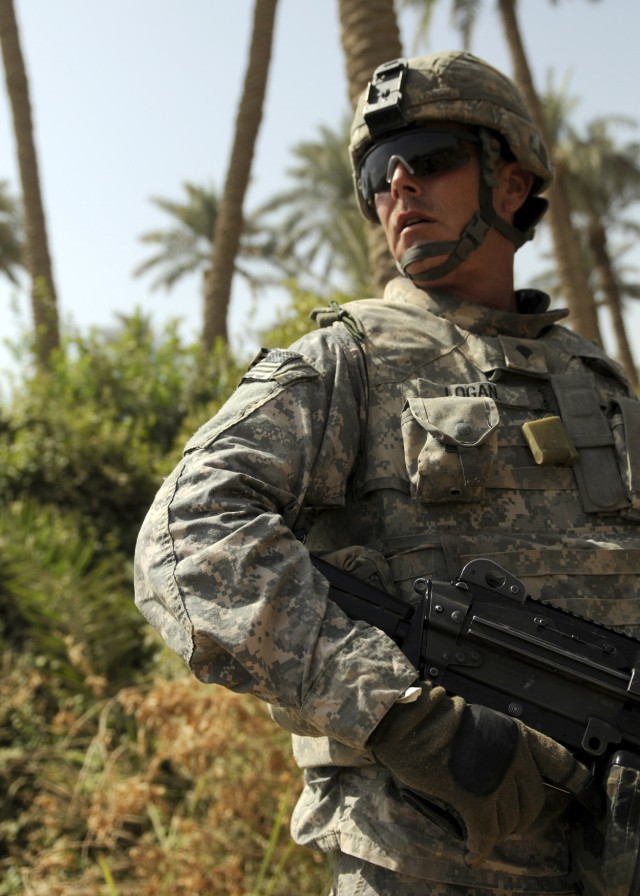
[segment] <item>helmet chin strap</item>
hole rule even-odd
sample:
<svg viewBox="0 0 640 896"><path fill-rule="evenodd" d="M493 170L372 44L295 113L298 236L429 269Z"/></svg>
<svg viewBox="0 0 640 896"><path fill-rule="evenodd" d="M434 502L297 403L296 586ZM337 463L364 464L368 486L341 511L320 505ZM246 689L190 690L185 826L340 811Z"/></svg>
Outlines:
<svg viewBox="0 0 640 896"><path fill-rule="evenodd" d="M397 266L403 275L414 281L429 281L437 279L453 270L460 264L476 249L482 244L491 226L484 221L478 212L466 225L458 241L432 241L414 246L407 250L397 262ZM416 274L411 273L406 269L417 261L446 254L448 258L442 263L434 267Z"/></svg>
<svg viewBox="0 0 640 896"><path fill-rule="evenodd" d="M491 189L482 175L479 187L479 210L470 220L463 229L458 240L437 242L433 241L423 243L410 248L404 253L396 264L402 275L416 282L433 281L449 273L461 264L474 251L481 246L492 227L496 229L518 248L532 236L532 230L524 232L498 216L493 206ZM417 261L447 254L448 258L440 264L428 270L413 274L406 269Z"/></svg>

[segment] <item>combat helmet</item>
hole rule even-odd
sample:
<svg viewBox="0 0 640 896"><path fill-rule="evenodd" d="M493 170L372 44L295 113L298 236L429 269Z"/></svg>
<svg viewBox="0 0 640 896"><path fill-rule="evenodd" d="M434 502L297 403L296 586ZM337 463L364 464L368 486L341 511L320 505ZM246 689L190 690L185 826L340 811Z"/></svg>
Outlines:
<svg viewBox="0 0 640 896"><path fill-rule="evenodd" d="M458 242L416 246L397 264L405 275L408 265L420 258L444 254L451 255L448 260L419 279L434 279L456 266L483 241L489 229L494 227L519 247L532 237L537 224L547 209L547 201L538 195L548 188L553 178L553 169L541 135L528 110L523 97L512 81L488 63L469 53L460 51L447 51L409 59L396 59L379 66L358 102L352 124L349 150L355 190L361 212L368 220L377 221L374 205L364 197L359 175L362 161L372 147L402 130L437 126L438 122L453 122L476 128L480 139L482 176L480 187L480 211L464 229ZM499 153L515 159L535 177L530 192L512 225L497 215L493 207L491 191L492 157Z"/></svg>

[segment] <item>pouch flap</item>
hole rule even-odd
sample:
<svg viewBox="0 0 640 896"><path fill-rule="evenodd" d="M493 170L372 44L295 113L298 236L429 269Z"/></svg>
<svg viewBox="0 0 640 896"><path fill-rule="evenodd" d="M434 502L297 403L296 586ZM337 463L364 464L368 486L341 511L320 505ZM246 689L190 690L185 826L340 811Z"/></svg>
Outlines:
<svg viewBox="0 0 640 896"><path fill-rule="evenodd" d="M457 398L453 400L449 397L427 399L415 398L408 398L409 408L415 420L427 431L431 433L440 441L446 444L464 447L476 447L484 442L499 423L499 414L495 402L488 398Z"/></svg>

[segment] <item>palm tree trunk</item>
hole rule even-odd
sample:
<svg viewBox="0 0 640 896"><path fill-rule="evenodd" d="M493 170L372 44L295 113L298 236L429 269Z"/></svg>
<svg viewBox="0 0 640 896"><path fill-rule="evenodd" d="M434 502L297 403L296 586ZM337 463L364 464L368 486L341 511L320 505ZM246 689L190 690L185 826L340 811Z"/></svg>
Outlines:
<svg viewBox="0 0 640 896"><path fill-rule="evenodd" d="M622 303L617 281L614 274L607 245L607 239L605 230L600 221L593 221L588 229L589 245L592 251L605 302L611 316L612 326L616 342L618 359L623 366L633 386L637 389L640 384L637 368L635 364L628 339L622 311Z"/></svg>
<svg viewBox="0 0 640 896"><path fill-rule="evenodd" d="M548 216L552 237L556 262L563 292L566 297L570 313L570 322L575 331L592 341L602 344L594 297L589 287L581 261L579 241L571 220L570 205L562 177L558 173L548 193L550 205ZM515 79L523 93L531 113L547 144L551 148L539 98L536 91L517 20L515 5L517 0L498 0L498 5L514 67Z"/></svg>
<svg viewBox="0 0 640 896"><path fill-rule="evenodd" d="M24 205L25 231L25 247L24 262L31 279L31 303L35 335L36 359L40 367L46 370L51 353L59 344L59 328L56 291L54 284L40 184L31 112L27 75L21 48L13 0L0 0L0 43L2 47L7 88L12 111Z"/></svg>
<svg viewBox="0 0 640 896"><path fill-rule="evenodd" d="M212 266L205 283L203 345L209 351L217 340L228 341L227 318L235 262L243 226L243 204L250 176L256 141L261 121L271 56L277 0L255 0L252 35L242 95L238 110L233 144L222 197L213 236Z"/></svg>
<svg viewBox="0 0 640 896"><path fill-rule="evenodd" d="M393 0L338 0L342 47L345 60L350 103L354 110L359 95L366 87L376 67L386 61L400 57L403 53L397 19ZM367 222L367 242L372 273L371 284L374 294L381 295L386 283L398 274L381 227Z"/></svg>

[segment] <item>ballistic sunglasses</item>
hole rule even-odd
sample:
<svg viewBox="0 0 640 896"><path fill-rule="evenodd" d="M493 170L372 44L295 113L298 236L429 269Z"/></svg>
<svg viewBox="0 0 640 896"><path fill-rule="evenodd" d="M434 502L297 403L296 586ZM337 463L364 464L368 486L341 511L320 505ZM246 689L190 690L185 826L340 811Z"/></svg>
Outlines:
<svg viewBox="0 0 640 896"><path fill-rule="evenodd" d="M471 156L468 144L480 144L479 138L472 133L455 130L440 130L429 128L417 128L413 130L407 130L377 143L364 155L359 168L359 189L366 202L374 212L374 198L376 193L388 191L396 164L400 161L410 173L417 176L441 173L465 166Z"/></svg>

